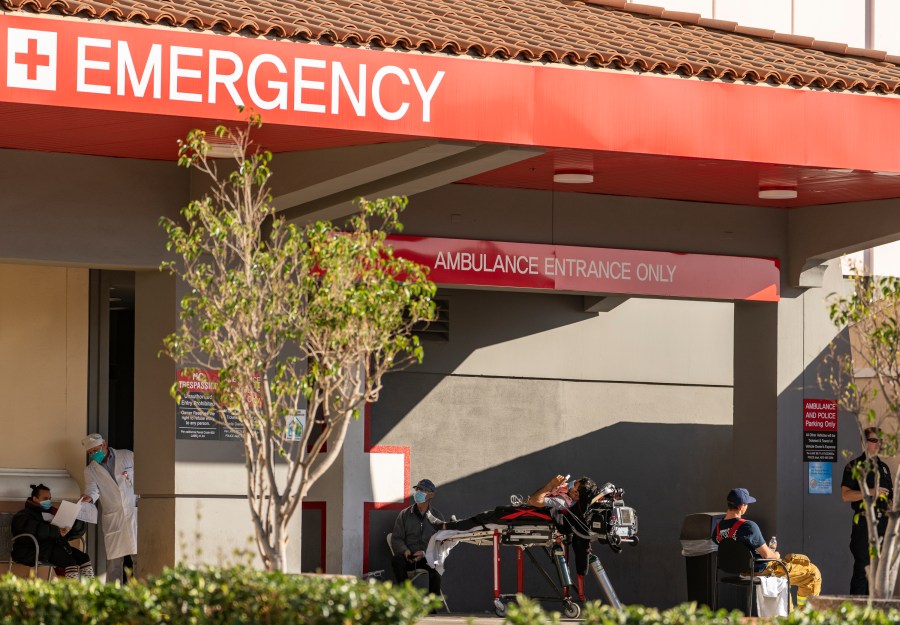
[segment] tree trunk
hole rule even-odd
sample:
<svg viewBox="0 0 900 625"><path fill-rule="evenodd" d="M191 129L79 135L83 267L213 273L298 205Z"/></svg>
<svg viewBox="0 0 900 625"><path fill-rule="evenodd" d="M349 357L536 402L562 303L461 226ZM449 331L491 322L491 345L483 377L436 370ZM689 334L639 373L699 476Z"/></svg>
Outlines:
<svg viewBox="0 0 900 625"><path fill-rule="evenodd" d="M877 568L874 572L875 584L870 594L871 598L886 599L893 598L896 584L897 570L900 565L900 552L900 541L898 535L900 518L892 513L888 522L877 560Z"/></svg>

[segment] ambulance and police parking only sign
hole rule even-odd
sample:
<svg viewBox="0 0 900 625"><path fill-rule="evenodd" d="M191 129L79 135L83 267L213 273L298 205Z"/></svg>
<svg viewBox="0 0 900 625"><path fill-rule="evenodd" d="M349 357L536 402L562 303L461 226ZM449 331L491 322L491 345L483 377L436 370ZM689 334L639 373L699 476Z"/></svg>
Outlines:
<svg viewBox="0 0 900 625"><path fill-rule="evenodd" d="M837 401L828 399L818 399L804 398L803 423L804 438L803 462L837 462Z"/></svg>

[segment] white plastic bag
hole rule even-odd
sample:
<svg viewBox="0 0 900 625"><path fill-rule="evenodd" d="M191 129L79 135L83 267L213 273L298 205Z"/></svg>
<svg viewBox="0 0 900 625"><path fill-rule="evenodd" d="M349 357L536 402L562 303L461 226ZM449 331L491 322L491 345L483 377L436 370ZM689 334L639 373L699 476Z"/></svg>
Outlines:
<svg viewBox="0 0 900 625"><path fill-rule="evenodd" d="M769 576L758 578L760 583L756 588L757 609L759 617L764 618L779 616L787 616L789 611L789 590L787 579L783 577Z"/></svg>

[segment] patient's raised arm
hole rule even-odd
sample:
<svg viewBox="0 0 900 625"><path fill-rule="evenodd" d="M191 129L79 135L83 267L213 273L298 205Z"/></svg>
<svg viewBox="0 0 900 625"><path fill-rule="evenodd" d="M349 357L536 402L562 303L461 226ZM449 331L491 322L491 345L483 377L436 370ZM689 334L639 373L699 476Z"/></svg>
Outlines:
<svg viewBox="0 0 900 625"><path fill-rule="evenodd" d="M529 496L526 502L530 506L540 507L544 506L546 496L565 482L565 476L561 475L557 475Z"/></svg>

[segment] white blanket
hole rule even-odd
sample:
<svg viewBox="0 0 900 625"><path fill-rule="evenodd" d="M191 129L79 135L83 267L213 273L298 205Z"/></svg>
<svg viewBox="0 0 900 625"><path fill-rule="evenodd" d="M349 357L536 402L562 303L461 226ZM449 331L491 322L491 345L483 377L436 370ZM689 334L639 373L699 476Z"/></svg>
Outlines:
<svg viewBox="0 0 900 625"><path fill-rule="evenodd" d="M444 571L444 562L451 549L458 544L459 540L453 540L452 536L459 534L460 532L453 530L442 530L435 533L430 539L425 554L426 563L435 569L439 574L443 575Z"/></svg>
<svg viewBox="0 0 900 625"><path fill-rule="evenodd" d="M508 525L493 524L489 523L476 529L463 531L455 530L442 530L435 533L430 539L425 554L426 563L442 575L445 567L444 563L451 549L461 542L484 546L489 546L493 544L494 529L498 529L502 532L511 531ZM514 526L512 531L517 531L527 536L536 529L544 529L545 526ZM542 541L546 542L546 532Z"/></svg>
<svg viewBox="0 0 900 625"><path fill-rule="evenodd" d="M760 583L756 590L756 594L758 613L760 617L786 616L789 611L789 589L786 577L767 576L758 578Z"/></svg>

